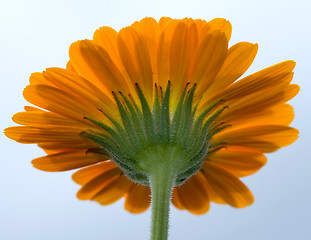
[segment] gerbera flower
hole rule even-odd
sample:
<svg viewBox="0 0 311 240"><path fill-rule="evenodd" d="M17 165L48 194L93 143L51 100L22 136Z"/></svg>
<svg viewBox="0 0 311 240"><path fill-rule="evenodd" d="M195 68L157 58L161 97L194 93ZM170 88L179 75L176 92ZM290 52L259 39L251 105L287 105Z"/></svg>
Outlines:
<svg viewBox="0 0 311 240"><path fill-rule="evenodd" d="M267 162L264 153L272 152L295 141L299 132L289 126L294 116L293 108L286 103L298 93L300 87L290 83L293 77L294 61L285 61L238 80L251 65L257 52L257 45L242 41L228 48L231 32L231 24L223 19L215 19L209 22L202 20L161 18L159 22L151 18L146 18L118 31L104 26L95 32L92 40L84 40L73 43L69 50L70 60L65 68L50 68L42 73L33 73L30 78L30 84L24 90L25 100L38 107L25 106L25 111L14 115L13 120L21 126L7 128L4 134L20 143L37 143L48 155L32 160L34 167L46 171L62 171L83 168L73 174L73 180L82 186L76 197L82 200L93 200L107 206L125 196L125 209L133 213L143 212L150 206L150 186L153 200L153 230L153 239L166 239L169 202L179 209L198 214L207 213L211 201L239 208L250 205L253 201L252 194L239 178L255 173Z"/></svg>

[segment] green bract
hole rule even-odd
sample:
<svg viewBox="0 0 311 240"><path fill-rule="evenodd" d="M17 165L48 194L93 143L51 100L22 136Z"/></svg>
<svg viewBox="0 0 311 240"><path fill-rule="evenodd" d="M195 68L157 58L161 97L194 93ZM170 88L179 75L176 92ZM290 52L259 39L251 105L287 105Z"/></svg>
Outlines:
<svg viewBox="0 0 311 240"><path fill-rule="evenodd" d="M164 168L169 168L174 174L174 186L182 184L200 169L208 153L215 151L223 147L225 143L218 143L212 146L210 144L210 140L214 134L229 126L222 122L217 123L216 119L224 110L227 106L221 106L224 101L219 101L208 107L200 114L197 113L197 108L199 101L194 101L194 96L196 87L195 83L189 90L187 84L178 102L176 109L173 114L170 114L170 101L171 85L169 81L165 93L163 93L162 88L155 85L155 89L154 100L152 110L149 105L140 87L136 84L137 93L139 98L140 106L137 105L131 96L127 97L121 93L112 93L117 104L122 124L103 113L111 121L113 128L107 125L89 118L86 118L95 124L105 130L106 134L92 131L86 131L81 134L101 146L102 150L96 152L103 154L108 154L113 161L117 164L130 179L141 184L150 186L150 177L152 170L160 165Z"/></svg>

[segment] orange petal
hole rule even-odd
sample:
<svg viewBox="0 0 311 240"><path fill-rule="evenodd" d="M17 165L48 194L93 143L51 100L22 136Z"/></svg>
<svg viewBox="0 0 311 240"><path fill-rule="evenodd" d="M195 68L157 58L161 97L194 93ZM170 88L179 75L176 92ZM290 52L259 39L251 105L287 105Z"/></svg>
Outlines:
<svg viewBox="0 0 311 240"><path fill-rule="evenodd" d="M167 31L171 33L171 37L173 33L172 29L173 30L175 28L178 22L178 20L167 17L162 17L159 21L158 23L160 27L161 30L163 30Z"/></svg>
<svg viewBox="0 0 311 240"><path fill-rule="evenodd" d="M206 213L209 209L209 205L210 199L209 201L208 191L206 187L206 180L203 176L201 172L199 172L193 176L182 185L180 187L176 187L175 190L175 194L179 197L176 199L180 202L176 205L178 206L178 204L182 206L190 212L194 214L202 214Z"/></svg>
<svg viewBox="0 0 311 240"><path fill-rule="evenodd" d="M68 149L74 150L87 149L92 149L100 147L95 143L87 139L86 138L84 142L80 142L74 141L73 142L67 141L47 142L42 142L38 143L38 146L47 152L60 152L65 151Z"/></svg>
<svg viewBox="0 0 311 240"><path fill-rule="evenodd" d="M179 22L176 27L173 35L171 40L170 57L170 78L172 85L172 100L174 101L178 99L186 84L189 80L189 76L195 59L195 55L198 45L198 35L196 27L194 23L189 28L184 22ZM168 79L165 79L166 82Z"/></svg>
<svg viewBox="0 0 311 240"><path fill-rule="evenodd" d="M77 144L83 142L88 142L88 140L79 134L83 131L79 128L57 127L56 129L54 126L50 127L45 127L19 126L14 127L10 127L5 130L5 135L10 138L18 142L23 143L28 143L51 142L66 141Z"/></svg>
<svg viewBox="0 0 311 240"><path fill-rule="evenodd" d="M161 17L159 21L158 22L159 25L161 29L165 28L165 26L166 26L168 22L172 20L170 17Z"/></svg>
<svg viewBox="0 0 311 240"><path fill-rule="evenodd" d="M85 185L93 179L102 174L112 169L114 169L118 167L111 161L106 161L89 167L84 168L76 172L72 175L72 179L78 184L81 185Z"/></svg>
<svg viewBox="0 0 311 240"><path fill-rule="evenodd" d="M25 88L24 92L24 96L27 101L35 105L48 110L64 116L78 121L87 122L83 117L88 117L92 119L102 119L103 115L96 109L96 106L92 106L80 99L68 93L56 88L46 85L37 84L39 85L30 85Z"/></svg>
<svg viewBox="0 0 311 240"><path fill-rule="evenodd" d="M38 111L37 109L33 109L32 111L22 112L16 113L12 118L14 122L23 125L37 126L42 125L67 126L70 127L77 127L84 128L86 127L84 123L78 122L73 120L51 112Z"/></svg>
<svg viewBox="0 0 311 240"><path fill-rule="evenodd" d="M31 106L24 106L25 111L38 111L42 112L40 111L44 112L45 112L45 111L39 108Z"/></svg>
<svg viewBox="0 0 311 240"><path fill-rule="evenodd" d="M147 47L150 58L152 70L153 73L156 73L156 68L157 50L160 32L160 29L158 24L156 20L150 17L146 17L139 21L132 24L131 27L135 29L139 35L140 34L143 37Z"/></svg>
<svg viewBox="0 0 311 240"><path fill-rule="evenodd" d="M221 30L219 31L224 32L228 42L230 41L232 30L232 26L230 22L225 19L221 18L216 18L206 23L210 27L211 31L216 30Z"/></svg>
<svg viewBox="0 0 311 240"><path fill-rule="evenodd" d="M149 187L140 185L136 183L133 183L127 193L124 205L125 209L132 213L139 213L143 212L148 209L151 201L150 193L151 195L150 189Z"/></svg>
<svg viewBox="0 0 311 240"><path fill-rule="evenodd" d="M211 85L208 89L207 96L214 92L216 92L223 89L236 80L245 73L245 71L249 68L253 61L256 55L258 48L258 44L253 44L246 42L241 42L236 44L229 48L227 56L224 62L222 67L215 78Z"/></svg>
<svg viewBox="0 0 311 240"><path fill-rule="evenodd" d="M109 159L109 157L105 155L101 154L96 154L91 152L87 152L87 150L77 150L79 151L74 151L62 152L49 155L43 157L37 158L32 161L33 166L38 169L45 171L48 171L52 172L57 171L63 171L70 170L83 167L104 161Z"/></svg>
<svg viewBox="0 0 311 240"><path fill-rule="evenodd" d="M118 33L113 29L109 27L105 26L104 26L95 31L93 38L94 42L99 45L107 51L112 60L116 65L120 67L122 66L122 62L119 55L117 43L117 37Z"/></svg>
<svg viewBox="0 0 311 240"><path fill-rule="evenodd" d="M220 115L221 120L229 123L234 122L238 123L235 125L244 125L248 122L239 121L239 119L248 118L248 116L252 117L257 115L259 121L261 114L264 119L266 113L266 117L273 119L274 117L272 114L273 109L279 113L275 116L280 115L280 111L284 110L284 120L281 120L275 124L282 124L290 121L293 116L293 112L288 108L277 107L284 105L282 104L288 101L294 97L299 91L299 86L292 84L284 88L281 84L274 86L269 89L263 89L247 96L242 97L225 103L230 107ZM273 122L264 122L260 122L260 124L273 124ZM254 118L253 121L257 121Z"/></svg>
<svg viewBox="0 0 311 240"><path fill-rule="evenodd" d="M164 32L163 30L160 36L159 43L157 51L157 70L156 68L157 75L156 73L157 78L156 80L159 85L160 86L164 89L166 89L166 85L168 81L170 78L170 64L169 59L170 59L169 55L170 51L170 42L167 38L165 30Z"/></svg>
<svg viewBox="0 0 311 240"><path fill-rule="evenodd" d="M269 152L277 150L278 148L286 146L294 142L298 137L299 132L297 129L285 126L279 125L261 125L257 126L254 126L242 128L236 128L232 127L230 130L229 128L220 133L215 135L212 139L211 144L221 142L225 142L229 145L250 147L254 147L254 148L264 152ZM266 144L266 149L262 149L263 145L261 144ZM260 146L255 147L257 143Z"/></svg>
<svg viewBox="0 0 311 240"><path fill-rule="evenodd" d="M228 146L227 148L219 150L207 156L207 161L210 161L219 166L229 171L238 177L246 176L254 173L258 171L266 162L266 157L260 152L252 150L252 149L232 147Z"/></svg>
<svg viewBox="0 0 311 240"><path fill-rule="evenodd" d="M126 70L133 84L138 83L142 89L145 95L149 102L151 102L153 93L153 78L151 62L148 49L147 44L145 40L135 29L131 27L127 27L120 30L118 37L118 47L121 59Z"/></svg>
<svg viewBox="0 0 311 240"><path fill-rule="evenodd" d="M285 61L262 70L244 78L234 83L222 91L220 91L212 96L208 101L214 102L218 99L223 99L228 101L235 99L241 99L241 97L249 95L253 93L261 90L268 89L279 84L283 84L288 85L292 77L292 73L291 73L295 66L295 61ZM269 91L266 92L269 93Z"/></svg>
<svg viewBox="0 0 311 240"><path fill-rule="evenodd" d="M162 29L159 39L157 54L157 72L156 76L158 76L158 79L156 79L157 83L164 89L166 89L167 84L170 79L170 60L171 44L173 35L175 32L176 25L178 24L178 21L167 17L163 17L159 20L159 24L161 31Z"/></svg>
<svg viewBox="0 0 311 240"><path fill-rule="evenodd" d="M210 199L210 201L211 201L218 204L227 204L225 200L220 196L219 195L214 189L211 185L209 181L206 181L206 186L208 195ZM201 168L200 172L203 174L204 172L204 170L203 172Z"/></svg>
<svg viewBox="0 0 311 240"><path fill-rule="evenodd" d="M91 82L98 87L101 87L103 91L107 93L107 96L110 96L112 99L111 91L121 91L127 94L129 93L129 89L127 83L124 78L122 74L111 58L106 50L98 45L94 42L89 40L83 40L72 44L69 50L70 61L71 61L76 71L83 77Z"/></svg>
<svg viewBox="0 0 311 240"><path fill-rule="evenodd" d="M278 137L278 136L282 137L290 136L294 136L296 137L298 133L298 130L294 128L286 126L278 125L257 125L259 126L254 126L243 128L236 128L232 127L231 129L229 128L218 134L217 137L220 138L228 140L234 140L237 138L241 139L245 137L255 137L259 139L263 139L267 138L268 135L270 141L272 136ZM285 139L283 143L287 142Z"/></svg>
<svg viewBox="0 0 311 240"><path fill-rule="evenodd" d="M194 21L196 24L198 29L200 29L206 25L207 25L207 22L205 20L199 19L195 19Z"/></svg>
<svg viewBox="0 0 311 240"><path fill-rule="evenodd" d="M86 152L87 150L88 149L76 148L63 148L61 149L43 149L43 150L46 154L51 155L59 153L67 152L76 151L82 151ZM42 145L40 144L42 143L38 144L38 145Z"/></svg>
<svg viewBox="0 0 311 240"><path fill-rule="evenodd" d="M111 98L111 93L106 94L99 89L99 88L77 74L64 69L58 68L49 68L43 74L46 79L52 83L58 88L79 98L83 98L83 100L88 102L92 105L101 110L112 117L115 117L115 107L116 109L115 103Z"/></svg>
<svg viewBox="0 0 311 240"><path fill-rule="evenodd" d="M197 27L198 31L199 42L200 44L205 37L207 33L208 34L211 30L211 26L204 20L199 19L195 19L194 21Z"/></svg>
<svg viewBox="0 0 311 240"><path fill-rule="evenodd" d="M230 173L219 167L215 165L210 162L205 162L202 167L203 173L209 184L213 189L225 202L233 207L239 208L247 206L251 204L254 200L252 193L249 190L239 179Z"/></svg>
<svg viewBox="0 0 311 240"><path fill-rule="evenodd" d="M183 205L179 196L177 193L177 188L180 188L178 187L174 187L172 194L172 198L171 201L174 206L178 209L180 210L184 210L186 209L184 205Z"/></svg>
<svg viewBox="0 0 311 240"><path fill-rule="evenodd" d="M76 71L73 66L71 62L69 61L71 60L69 60L66 65L66 69L72 72L75 72L76 74Z"/></svg>
<svg viewBox="0 0 311 240"><path fill-rule="evenodd" d="M244 127L253 125L272 124L286 125L287 126L293 121L294 117L294 110L292 106L288 104L279 104L272 107L261 110L259 108L251 109L248 113L246 109L242 110L231 111L225 112L226 115L222 116L222 120L226 122L230 122L231 125L235 126Z"/></svg>
<svg viewBox="0 0 311 240"><path fill-rule="evenodd" d="M44 78L42 73L38 72L34 72L36 73L32 73L29 79L30 84L34 85L35 84L39 84L54 85L52 84Z"/></svg>
<svg viewBox="0 0 311 240"><path fill-rule="evenodd" d="M90 181L83 185L81 189L78 191L77 196L80 200L89 200L93 198L95 196L110 183L120 177L121 171L119 168L114 168L109 170L108 170L101 174L95 177Z"/></svg>
<svg viewBox="0 0 311 240"><path fill-rule="evenodd" d="M125 195L132 183L123 173L120 177L115 180L111 182L98 193L91 199L96 201L102 205L106 205L111 204L115 202Z"/></svg>
<svg viewBox="0 0 311 240"><path fill-rule="evenodd" d="M194 65L193 73L191 77L191 81L198 83L197 94L200 97L204 92L211 84L213 80L221 68L227 55L227 51L228 43L224 33L217 31L213 31L204 38L199 48Z"/></svg>

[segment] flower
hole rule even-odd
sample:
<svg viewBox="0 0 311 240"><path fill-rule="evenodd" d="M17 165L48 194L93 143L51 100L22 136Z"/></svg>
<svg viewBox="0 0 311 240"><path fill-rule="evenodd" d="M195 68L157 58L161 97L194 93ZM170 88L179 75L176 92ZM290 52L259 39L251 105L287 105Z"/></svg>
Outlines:
<svg viewBox="0 0 311 240"><path fill-rule="evenodd" d="M257 52L257 45L242 41L228 48L231 32L231 24L222 18L209 21L188 19L176 20L164 17L157 21L152 18L145 18L117 32L110 27L102 27L95 32L92 40L84 40L73 43L69 50L69 60L66 68L49 68L42 73L32 73L29 84L24 91L25 100L38 107L25 106L25 111L13 115L13 121L24 126L9 127L5 131L6 136L20 143L37 143L48 155L32 160L33 166L44 171L62 171L82 168L73 174L73 180L82 186L76 196L82 200L93 200L107 206L125 196L125 209L133 213L144 212L150 205L150 168L160 165L169 165L174 162L170 169L175 169L172 198L173 206L199 215L207 212L211 201L239 208L250 205L253 201L252 193L238 178L253 174L267 162L264 153L273 152L294 142L298 136L298 131L288 126L294 118L293 108L286 103L298 93L299 87L291 83L295 62L287 61L272 66L246 77L239 79L251 65Z"/></svg>

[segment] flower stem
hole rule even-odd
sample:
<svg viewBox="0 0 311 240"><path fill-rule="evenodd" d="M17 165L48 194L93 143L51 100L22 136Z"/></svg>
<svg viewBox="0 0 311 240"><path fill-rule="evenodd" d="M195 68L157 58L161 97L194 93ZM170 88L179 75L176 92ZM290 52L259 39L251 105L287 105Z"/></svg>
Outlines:
<svg viewBox="0 0 311 240"><path fill-rule="evenodd" d="M152 215L151 236L151 240L168 240L169 216L170 202L173 188L175 179L175 171L169 167L161 165L163 167L154 168L150 176L150 181L152 196Z"/></svg>

